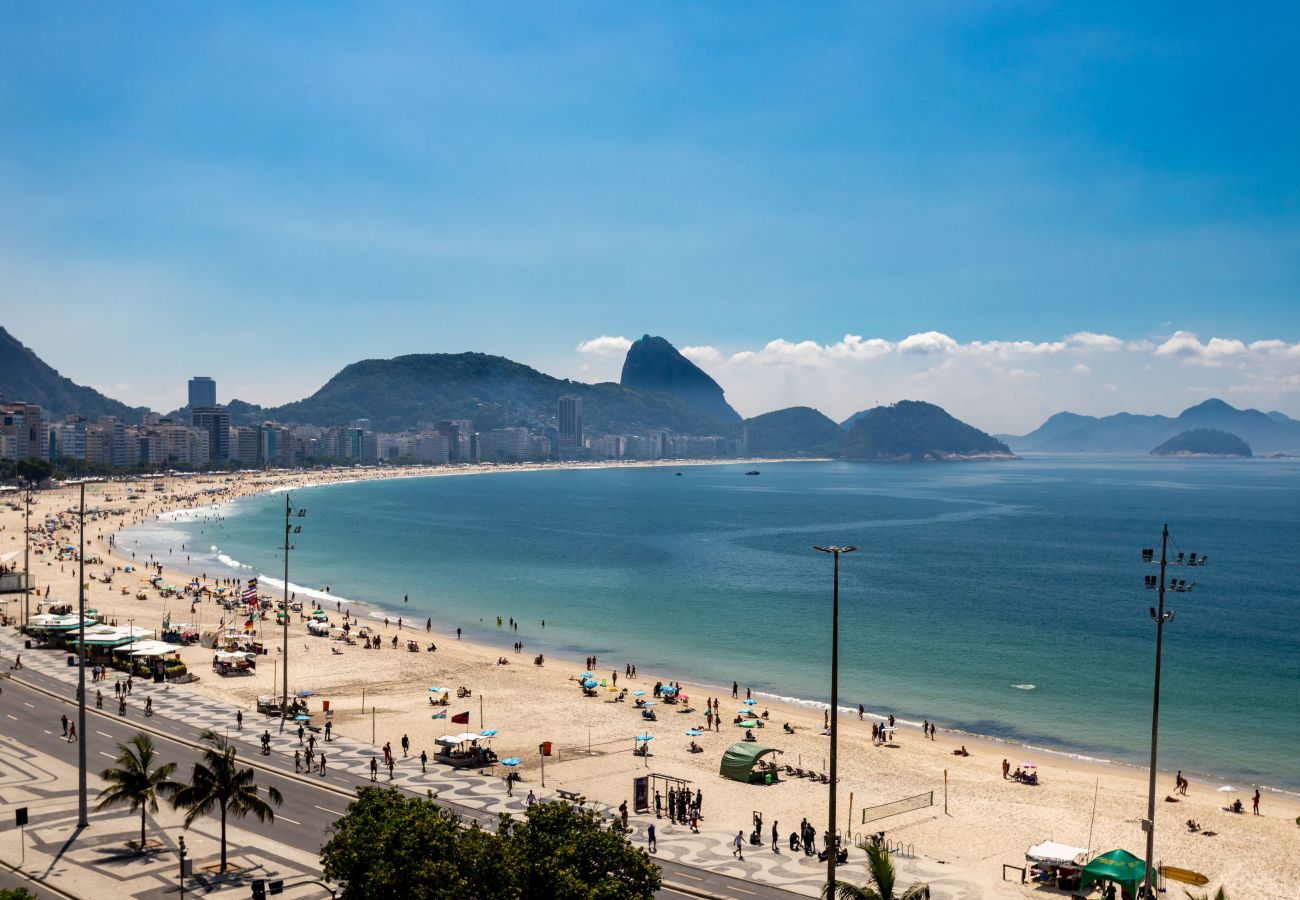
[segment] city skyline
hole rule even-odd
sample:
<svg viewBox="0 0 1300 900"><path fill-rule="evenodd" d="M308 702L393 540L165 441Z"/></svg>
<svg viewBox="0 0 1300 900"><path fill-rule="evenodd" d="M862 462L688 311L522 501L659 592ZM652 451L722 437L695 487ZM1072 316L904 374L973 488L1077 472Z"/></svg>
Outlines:
<svg viewBox="0 0 1300 900"><path fill-rule="evenodd" d="M390 9L388 15L157 8L139 21L96 8L15 7L3 13L0 187L0 322L67 376L129 403L167 411L185 404L184 376L158 377L165 356L127 350L143 337L196 350L230 396L272 406L307 396L347 363L408 353L478 351L503 355L563 378L616 378L616 355L592 350L647 333L664 335L721 382L744 415L805 403L835 416L905 398L930 400L991 431L1027 431L1052 412L1174 412L1208 396L1300 416L1300 272L1296 122L1282 113L1300 92L1289 52L1299 29L1290 10L1264 10L1247 20L1210 6L1001 7L970 11L904 4L805 10L759 3L743 19L709 8L516 7L510 16L477 9ZM1079 333L1114 336L1124 350L1068 346Z"/></svg>

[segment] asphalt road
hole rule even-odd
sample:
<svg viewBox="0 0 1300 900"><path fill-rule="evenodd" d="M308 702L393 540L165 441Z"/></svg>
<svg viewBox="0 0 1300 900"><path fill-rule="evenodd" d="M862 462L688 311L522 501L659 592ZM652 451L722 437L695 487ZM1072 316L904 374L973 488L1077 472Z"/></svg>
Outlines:
<svg viewBox="0 0 1300 900"><path fill-rule="evenodd" d="M251 819L241 820L239 826L314 855L328 838L328 826L342 815L350 798L339 792L354 793L356 788L369 783L368 777L353 776L341 770L327 772L326 777L313 776L310 783L292 775L292 759L275 753L265 758L252 748L240 745L240 760L259 770L258 784L275 786L284 795L284 804L276 810L274 824L266 825ZM77 765L77 746L63 739L59 717L66 713L71 721L77 719L72 687L42 674L23 672L22 679L59 696L58 700L15 679L4 679L0 707L0 721L5 732L37 751ZM125 720L109 710L110 704L106 699L104 712L95 710L92 701L87 710L87 758L89 771L97 772L109 766L116 757L116 747L145 727L154 733L156 747L164 759L178 761L181 773L200 757L200 751L193 746L202 730L159 714L145 719L135 706ZM791 900L802 895L666 860L657 860L665 880L734 900L766 899ZM467 818L494 825L497 816L444 802ZM245 716L245 732L259 733L264 727L261 716ZM678 898L692 895L664 887L657 896Z"/></svg>

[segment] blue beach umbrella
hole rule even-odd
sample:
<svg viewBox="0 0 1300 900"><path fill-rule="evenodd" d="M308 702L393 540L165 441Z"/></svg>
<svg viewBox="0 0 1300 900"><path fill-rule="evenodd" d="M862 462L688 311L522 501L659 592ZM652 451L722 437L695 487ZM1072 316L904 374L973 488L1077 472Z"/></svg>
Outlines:
<svg viewBox="0 0 1300 900"><path fill-rule="evenodd" d="M490 729L479 732L482 737L493 737L498 733L498 729Z"/></svg>
<svg viewBox="0 0 1300 900"><path fill-rule="evenodd" d="M500 761L502 765L512 767L520 765L520 760L515 757L509 757Z"/></svg>
<svg viewBox="0 0 1300 900"><path fill-rule="evenodd" d="M644 735L637 736L636 740L641 741L649 741L653 740L653 736L646 734L642 734Z"/></svg>
<svg viewBox="0 0 1300 900"><path fill-rule="evenodd" d="M294 716L295 721L309 721L311 716L303 714L299 714Z"/></svg>
<svg viewBox="0 0 1300 900"><path fill-rule="evenodd" d="M640 697L645 696L647 692L643 690L638 690L633 692L633 696Z"/></svg>
<svg viewBox="0 0 1300 900"><path fill-rule="evenodd" d="M582 686L589 689L597 687L600 683L598 681L592 678L588 678L581 682Z"/></svg>
<svg viewBox="0 0 1300 900"><path fill-rule="evenodd" d="M671 696L677 693L677 687L669 685L665 685L660 687L660 692L662 695Z"/></svg>
<svg viewBox="0 0 1300 900"><path fill-rule="evenodd" d="M702 732L698 729L693 728L691 729L687 729L685 733L688 736L694 737L697 736L701 736Z"/></svg>
<svg viewBox="0 0 1300 900"><path fill-rule="evenodd" d="M442 687L436 687L432 686L428 688L428 692L437 693L448 693L447 689Z"/></svg>
<svg viewBox="0 0 1300 900"><path fill-rule="evenodd" d="M644 701L643 706L647 707L651 707L656 705L656 701Z"/></svg>
<svg viewBox="0 0 1300 900"><path fill-rule="evenodd" d="M583 671L585 672L580 673L580 678L586 679L592 677L592 672L588 671Z"/></svg>
<svg viewBox="0 0 1300 900"><path fill-rule="evenodd" d="M756 704L756 701L752 699L747 699L742 702L748 706L752 706Z"/></svg>

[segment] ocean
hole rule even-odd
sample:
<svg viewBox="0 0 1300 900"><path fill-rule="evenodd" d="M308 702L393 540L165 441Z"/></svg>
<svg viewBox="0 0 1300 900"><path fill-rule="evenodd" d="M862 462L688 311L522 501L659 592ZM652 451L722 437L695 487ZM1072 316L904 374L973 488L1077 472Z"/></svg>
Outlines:
<svg viewBox="0 0 1300 900"><path fill-rule="evenodd" d="M1157 600L1142 580L1158 570L1140 561L1141 548L1159 546L1161 524L1169 523L1172 550L1208 554L1206 567L1169 570L1196 588L1166 596L1175 616L1164 632L1160 767L1300 791L1300 465L1290 461L1061 456L966 464L768 463L753 477L747 464L540 471L347 483L293 491L293 505L308 508L290 558L293 587L371 614L433 619L436 636L464 627L467 638L581 659L594 653L606 669L632 662L649 674L728 687L733 680L761 695L814 704L828 701L832 563L814 544L852 544L860 549L840 560L840 704L1043 748L1138 765L1148 758L1155 628L1147 611ZM118 538L122 549L213 577L262 575L264 589L281 584L284 495L270 494L132 529ZM497 616L522 622L517 632L496 625Z"/></svg>

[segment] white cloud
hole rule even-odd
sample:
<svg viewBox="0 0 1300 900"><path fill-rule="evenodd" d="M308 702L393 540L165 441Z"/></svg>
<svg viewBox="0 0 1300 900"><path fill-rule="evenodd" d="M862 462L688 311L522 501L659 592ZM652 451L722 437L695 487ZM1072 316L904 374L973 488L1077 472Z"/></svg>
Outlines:
<svg viewBox="0 0 1300 900"><path fill-rule="evenodd" d="M849 334L834 343L778 338L749 349L701 344L684 347L681 352L721 383L732 405L747 416L794 405L813 405L837 421L860 409L904 399L926 400L943 406L961 419L991 432L1025 433L1062 409L1096 416L1119 412L1178 414L1187 404L1188 365L1198 367L1197 385L1205 395L1230 397L1235 404L1300 414L1300 344L1278 339L1244 340L1220 336L1203 341L1191 331L1175 331L1152 340L1081 331L1048 341L992 339L961 342L940 331L925 331L898 340ZM617 367L628 344L623 338L603 336L578 345L593 369Z"/></svg>
<svg viewBox="0 0 1300 900"><path fill-rule="evenodd" d="M899 343L898 348L902 353L924 355L944 353L956 350L959 346L954 339L945 334L935 331L929 331L908 336Z"/></svg>
<svg viewBox="0 0 1300 900"><path fill-rule="evenodd" d="M632 341L622 336L602 336L579 343L576 348L579 353L596 355L625 354L631 347Z"/></svg>

